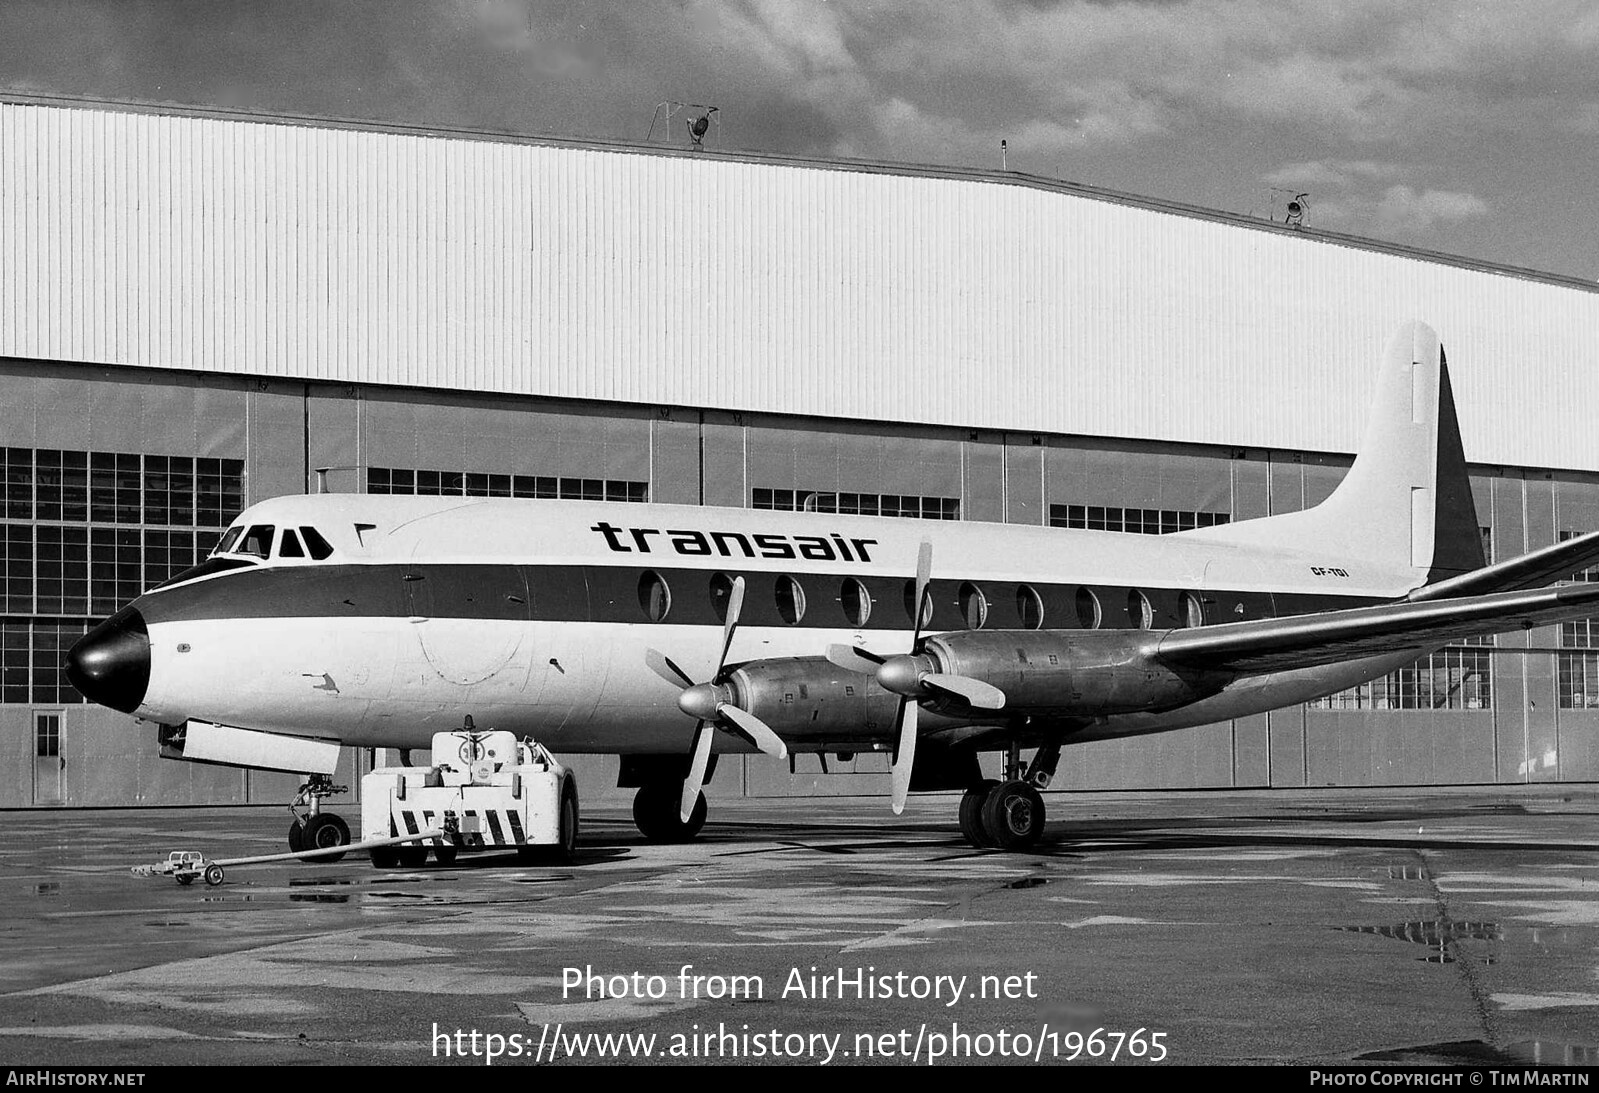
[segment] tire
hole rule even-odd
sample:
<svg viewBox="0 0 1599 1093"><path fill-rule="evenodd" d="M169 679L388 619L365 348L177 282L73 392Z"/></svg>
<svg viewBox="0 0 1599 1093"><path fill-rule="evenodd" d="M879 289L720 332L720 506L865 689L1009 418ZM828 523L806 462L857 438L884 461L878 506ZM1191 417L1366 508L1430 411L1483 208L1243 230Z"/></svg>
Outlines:
<svg viewBox="0 0 1599 1093"><path fill-rule="evenodd" d="M298 853L308 848L304 841L304 835L305 827L297 817L291 824L288 834L288 844L290 853Z"/></svg>
<svg viewBox="0 0 1599 1093"><path fill-rule="evenodd" d="M438 864L447 866L452 864L456 861L459 848L454 845L442 845L433 847L433 854Z"/></svg>
<svg viewBox="0 0 1599 1093"><path fill-rule="evenodd" d="M221 885L224 879L224 869L219 865L213 863L206 866L204 873L204 879L206 884L213 887Z"/></svg>
<svg viewBox="0 0 1599 1093"><path fill-rule="evenodd" d="M195 878L193 874L181 874L176 876L177 882L181 885L187 886L192 884Z"/></svg>
<svg viewBox="0 0 1599 1093"><path fill-rule="evenodd" d="M561 864L569 864L574 861L579 827L579 811L578 798L575 783L569 779L563 784L558 825L558 841L551 853L552 860Z"/></svg>
<svg viewBox="0 0 1599 1093"><path fill-rule="evenodd" d="M962 834L973 848L991 848L995 845L988 834L982 818L982 810L989 793L1000 784L994 780L984 780L964 793L959 806L959 825Z"/></svg>
<svg viewBox="0 0 1599 1093"><path fill-rule="evenodd" d="M1033 787L1023 781L1011 781L1003 783L991 790L985 799L981 811L982 825L993 846L1005 850L1023 850L1035 844L1043 831L1045 810L1041 796Z"/></svg>
<svg viewBox="0 0 1599 1093"><path fill-rule="evenodd" d="M392 869L397 867L399 863L399 857L395 847L377 847L370 850L370 860L374 868L381 869Z"/></svg>
<svg viewBox="0 0 1599 1093"><path fill-rule="evenodd" d="M680 843L690 841L696 836L705 822L708 806L703 791L699 796L687 824L680 820L681 783L650 783L640 788L634 799L633 812L636 826L647 841L661 843Z"/></svg>
<svg viewBox="0 0 1599 1093"><path fill-rule="evenodd" d="M322 813L308 820L302 838L303 850L314 850L349 845L350 835L346 822L334 813ZM341 860L344 856L343 852L309 859L314 862L331 863Z"/></svg>
<svg viewBox="0 0 1599 1093"><path fill-rule="evenodd" d="M427 856L427 848L423 846L401 846L396 849L398 864L402 868L420 868L426 864Z"/></svg>

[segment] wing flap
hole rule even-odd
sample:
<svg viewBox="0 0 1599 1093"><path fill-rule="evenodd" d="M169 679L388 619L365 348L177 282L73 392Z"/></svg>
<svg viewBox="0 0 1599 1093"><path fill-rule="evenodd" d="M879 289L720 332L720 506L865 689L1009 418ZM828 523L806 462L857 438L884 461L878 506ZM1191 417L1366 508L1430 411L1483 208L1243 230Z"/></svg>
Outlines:
<svg viewBox="0 0 1599 1093"><path fill-rule="evenodd" d="M1157 658L1171 665L1254 672L1289 670L1354 658L1435 647L1480 634L1527 629L1599 613L1599 585L1590 584L1413 602L1404 602L1330 612L1171 631L1161 637L1153 651Z"/></svg>

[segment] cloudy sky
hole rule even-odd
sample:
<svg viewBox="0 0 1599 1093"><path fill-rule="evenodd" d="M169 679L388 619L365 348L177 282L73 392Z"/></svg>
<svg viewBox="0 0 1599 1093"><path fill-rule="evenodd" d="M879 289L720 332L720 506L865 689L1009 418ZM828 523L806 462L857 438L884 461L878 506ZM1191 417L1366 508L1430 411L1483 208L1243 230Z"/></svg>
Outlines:
<svg viewBox="0 0 1599 1093"><path fill-rule="evenodd" d="M1263 216L1294 192L1308 191L1312 225L1589 279L1599 279L1599 3L1589 0L1499 2L1368 0L572 0L0 0L0 86L12 90L583 137L644 139L657 103L676 100L718 105L720 124L708 141L723 148L996 168L1004 138L1012 169Z"/></svg>

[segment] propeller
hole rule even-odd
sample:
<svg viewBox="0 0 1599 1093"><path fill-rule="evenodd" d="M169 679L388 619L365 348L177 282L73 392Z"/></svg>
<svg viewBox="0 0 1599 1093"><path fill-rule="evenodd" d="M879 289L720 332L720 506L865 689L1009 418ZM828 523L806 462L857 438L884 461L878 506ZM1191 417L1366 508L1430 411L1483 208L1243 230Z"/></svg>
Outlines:
<svg viewBox="0 0 1599 1093"><path fill-rule="evenodd" d="M920 700L935 696L930 692L942 692L978 709L1001 709L1007 700L1001 689L976 679L937 671L935 661L922 653L922 627L928 616L932 545L924 539L919 548L914 587L913 634L910 653L884 657L853 645L833 644L826 649L826 659L840 669L874 677L884 689L901 696L897 717L897 743L891 770L892 811L901 815L907 797L914 761Z"/></svg>
<svg viewBox="0 0 1599 1093"><path fill-rule="evenodd" d="M728 601L722 645L716 668L709 681L698 683L666 655L652 648L646 650L645 659L650 668L668 682L684 686L678 698L679 709L698 720L691 750L690 770L684 782L679 819L688 822L702 790L710 758L713 733L717 728L743 737L764 753L779 759L787 758L787 746L768 725L734 703L724 675L727 659L742 607L745 583L741 576L733 580Z"/></svg>

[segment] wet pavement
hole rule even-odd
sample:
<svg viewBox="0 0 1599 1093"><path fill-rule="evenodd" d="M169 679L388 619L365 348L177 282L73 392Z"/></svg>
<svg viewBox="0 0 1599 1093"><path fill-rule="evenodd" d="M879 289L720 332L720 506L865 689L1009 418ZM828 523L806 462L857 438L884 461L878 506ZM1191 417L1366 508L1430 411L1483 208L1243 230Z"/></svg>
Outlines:
<svg viewBox="0 0 1599 1093"><path fill-rule="evenodd" d="M11 1064L145 1065L184 1062L275 1064L460 1062L530 1065L630 1056L660 1062L940 1062L1167 1060L1180 1063L1599 1062L1599 788L1048 795L1046 843L1034 854L971 851L953 830L954 797L916 798L898 820L880 799L715 802L703 837L691 846L645 845L622 807L588 813L576 865L529 867L506 855L464 856L456 866L377 872L360 855L332 865L289 863L233 868L220 888L130 876L127 868L184 848L222 857L280 851L287 824L283 810L258 808L5 813L10 836L0 851L0 1058Z"/></svg>

